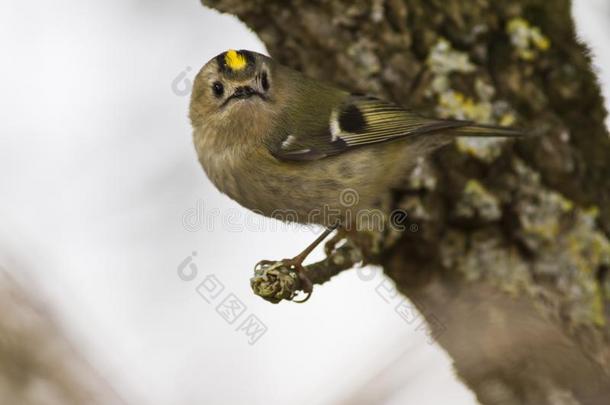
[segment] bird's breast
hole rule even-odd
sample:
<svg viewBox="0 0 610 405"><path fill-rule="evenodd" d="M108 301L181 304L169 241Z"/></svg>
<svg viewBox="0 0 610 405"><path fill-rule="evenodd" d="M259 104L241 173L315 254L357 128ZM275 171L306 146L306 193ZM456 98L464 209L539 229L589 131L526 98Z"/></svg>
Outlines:
<svg viewBox="0 0 610 405"><path fill-rule="evenodd" d="M380 153L373 148L311 162L286 162L275 159L263 145L239 149L218 147L195 136L195 142L200 161L207 175L218 189L243 206L259 214L288 222L315 223L329 226L338 221L344 221L347 215L354 219L364 211L369 216L370 210L383 209L381 202L384 198L381 191L387 191L390 180L395 174L385 168L373 159L370 154Z"/></svg>

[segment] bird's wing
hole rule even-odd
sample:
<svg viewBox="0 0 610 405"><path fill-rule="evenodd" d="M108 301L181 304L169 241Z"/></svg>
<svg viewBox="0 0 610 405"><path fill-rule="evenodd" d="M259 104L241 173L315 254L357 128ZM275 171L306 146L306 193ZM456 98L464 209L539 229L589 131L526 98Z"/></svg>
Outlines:
<svg viewBox="0 0 610 405"><path fill-rule="evenodd" d="M427 118L389 102L366 96L350 96L336 108L332 109L326 123L316 130L296 125L294 131L288 131L268 145L270 151L277 159L298 161L315 160L345 152L358 147L409 137L444 132L456 136L495 137L514 137L523 136L522 132L514 129L476 124L469 121L433 119Z"/></svg>

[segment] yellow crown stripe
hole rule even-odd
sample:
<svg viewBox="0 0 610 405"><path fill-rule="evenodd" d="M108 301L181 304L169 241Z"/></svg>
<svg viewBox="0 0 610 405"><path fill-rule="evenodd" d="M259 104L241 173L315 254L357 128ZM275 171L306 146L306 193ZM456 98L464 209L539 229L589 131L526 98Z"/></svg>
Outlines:
<svg viewBox="0 0 610 405"><path fill-rule="evenodd" d="M246 67L247 61L245 57L236 51L231 49L226 52L225 57L225 61L227 66L233 70L241 70Z"/></svg>

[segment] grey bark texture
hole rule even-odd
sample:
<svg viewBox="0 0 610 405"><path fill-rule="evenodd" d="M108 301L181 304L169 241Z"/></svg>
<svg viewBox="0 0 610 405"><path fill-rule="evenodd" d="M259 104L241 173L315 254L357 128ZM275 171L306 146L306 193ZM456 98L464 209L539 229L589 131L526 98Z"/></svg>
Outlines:
<svg viewBox="0 0 610 405"><path fill-rule="evenodd" d="M27 291L9 275L0 268L0 307L2 311L0 318L0 403L8 405L120 405L125 404L112 389L87 362L82 359L73 348L49 312L31 298L31 291Z"/></svg>
<svg viewBox="0 0 610 405"><path fill-rule="evenodd" d="M202 4L235 15L260 36L272 57L313 77L329 81L353 91L376 94L432 115L512 125L531 129L539 136L517 143L500 140L460 140L420 163L396 193L395 206L406 210L411 225L405 233L387 233L377 262L429 321L430 333L453 359L456 372L483 404L610 404L610 242L610 139L604 124L606 113L587 49L576 39L570 1L526 0L502 1L480 0L376 0L334 1L312 0L204 0Z"/></svg>

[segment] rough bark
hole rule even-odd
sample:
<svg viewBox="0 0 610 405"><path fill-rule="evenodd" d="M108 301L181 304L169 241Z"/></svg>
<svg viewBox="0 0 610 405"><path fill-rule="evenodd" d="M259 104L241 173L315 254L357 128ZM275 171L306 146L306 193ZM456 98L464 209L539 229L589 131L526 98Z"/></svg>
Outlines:
<svg viewBox="0 0 610 405"><path fill-rule="evenodd" d="M50 315L29 297L29 293L0 268L0 307L2 311L0 318L0 403L5 404L34 405L80 405L84 404L117 405L124 403L103 379L73 349Z"/></svg>
<svg viewBox="0 0 610 405"><path fill-rule="evenodd" d="M259 35L274 58L315 78L331 81L349 90L376 94L430 114L531 128L539 136L522 142L460 140L421 163L396 194L395 206L405 208L419 231L387 235L379 261L402 293L409 297L430 321L431 333L452 357L458 374L484 404L606 404L610 397L610 281L607 275L610 265L610 139L604 124L606 113L586 47L576 40L570 1L525 0L503 1L477 0L404 0L340 1L202 0L205 5L236 15Z"/></svg>

